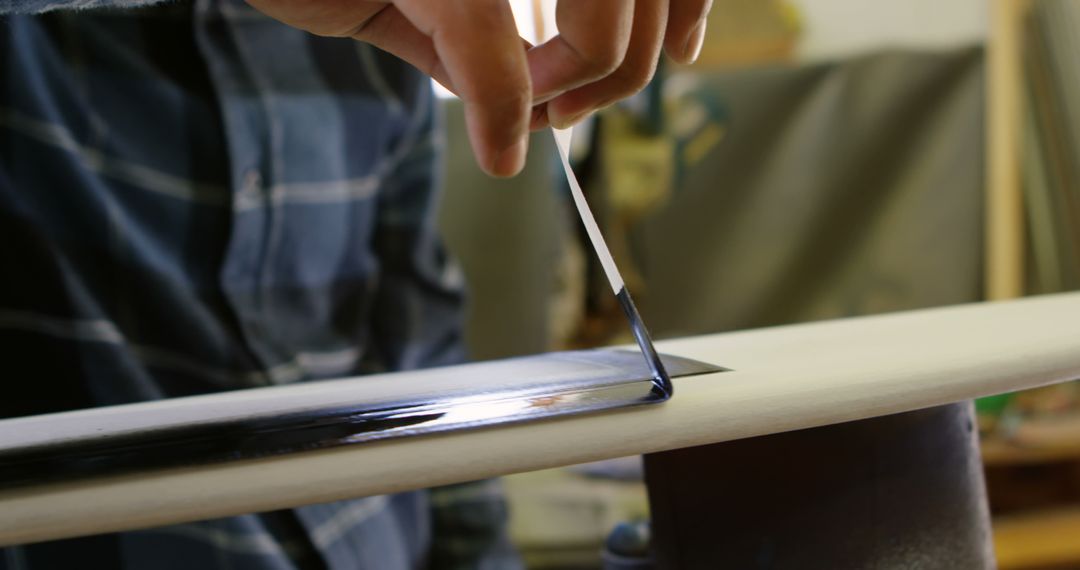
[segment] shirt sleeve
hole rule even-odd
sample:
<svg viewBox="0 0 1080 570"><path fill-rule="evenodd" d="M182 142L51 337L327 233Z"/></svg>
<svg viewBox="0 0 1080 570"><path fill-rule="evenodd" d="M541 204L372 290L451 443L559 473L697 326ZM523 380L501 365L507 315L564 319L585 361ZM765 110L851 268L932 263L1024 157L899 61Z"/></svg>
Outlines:
<svg viewBox="0 0 1080 570"><path fill-rule="evenodd" d="M0 15L21 14L35 14L58 10L71 10L101 8L128 8L142 6L161 2L164 0L0 0Z"/></svg>
<svg viewBox="0 0 1080 570"><path fill-rule="evenodd" d="M523 570L523 563L511 540L509 529L509 508L500 479L489 479L429 489L432 514L433 538L427 570Z"/></svg>
<svg viewBox="0 0 1080 570"><path fill-rule="evenodd" d="M365 372L399 371L457 364L465 360L463 332L464 280L458 266L445 250L437 227L440 183L438 173L441 134L436 124L436 104L429 82L414 82L423 92L406 95L410 125L406 130L393 170L384 180L380 191L373 247L377 256L380 268L371 324L371 348Z"/></svg>

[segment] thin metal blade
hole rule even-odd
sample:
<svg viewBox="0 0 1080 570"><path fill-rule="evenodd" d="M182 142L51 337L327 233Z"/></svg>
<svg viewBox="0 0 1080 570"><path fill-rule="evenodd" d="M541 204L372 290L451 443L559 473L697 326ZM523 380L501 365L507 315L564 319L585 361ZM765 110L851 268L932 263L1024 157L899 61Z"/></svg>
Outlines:
<svg viewBox="0 0 1080 570"><path fill-rule="evenodd" d="M601 232L598 227L569 161L569 153L571 137L571 129L560 130L552 128L557 148L576 208L605 274L623 310L627 317L636 340L652 373L654 388L662 397L667 398L673 394L673 385L656 350L646 327L624 283Z"/></svg>

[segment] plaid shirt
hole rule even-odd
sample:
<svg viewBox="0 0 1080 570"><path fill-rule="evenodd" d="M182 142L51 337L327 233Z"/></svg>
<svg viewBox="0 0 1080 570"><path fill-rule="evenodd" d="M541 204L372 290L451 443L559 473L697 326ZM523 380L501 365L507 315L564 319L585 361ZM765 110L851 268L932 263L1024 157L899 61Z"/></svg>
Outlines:
<svg viewBox="0 0 1080 570"><path fill-rule="evenodd" d="M0 418L325 378L447 364L461 360L461 276L445 256L434 230L435 160L440 145L430 82L413 68L360 42L311 36L266 18L238 0L200 0L121 10L114 7L142 2L0 0L0 126L0 353L3 364ZM519 566L504 536L505 506L495 482L385 496L146 530L0 550L0 568L325 568L390 570L422 567L504 569ZM111 4L99 10L48 10Z"/></svg>

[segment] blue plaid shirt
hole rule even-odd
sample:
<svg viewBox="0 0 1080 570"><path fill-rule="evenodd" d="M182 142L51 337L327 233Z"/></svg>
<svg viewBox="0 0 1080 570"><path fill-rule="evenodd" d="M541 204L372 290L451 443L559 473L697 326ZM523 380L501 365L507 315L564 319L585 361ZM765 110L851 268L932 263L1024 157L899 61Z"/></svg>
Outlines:
<svg viewBox="0 0 1080 570"><path fill-rule="evenodd" d="M266 18L238 0L200 0L133 8L130 1L0 0L0 188L0 353L3 364L0 418L457 362L463 358L460 330L461 276L441 248L435 229L437 128L429 80L405 64L360 42L311 36ZM486 482L436 490L364 499L133 532L11 548L0 552L0 569L43 568L324 568L389 570L413 568L516 568L518 564L504 536L505 506L495 482Z"/></svg>

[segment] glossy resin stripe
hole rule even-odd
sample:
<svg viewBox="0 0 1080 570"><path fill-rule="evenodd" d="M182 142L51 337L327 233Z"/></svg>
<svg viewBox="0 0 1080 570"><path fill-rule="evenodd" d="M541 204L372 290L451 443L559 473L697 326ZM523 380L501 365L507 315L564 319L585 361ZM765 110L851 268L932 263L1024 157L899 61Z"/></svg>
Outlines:
<svg viewBox="0 0 1080 570"><path fill-rule="evenodd" d="M528 421L664 401L669 393L656 388L653 371L642 368L639 353L617 350L598 350L549 354L443 369L447 371L474 370L490 380L492 374L515 374L504 383L480 382L473 391L449 384L446 390L415 391L402 399L389 394L350 402L347 397L364 397L355 390L342 390L342 401L313 407L299 397L303 392L326 391L332 384L324 383L245 391L253 398L264 400L260 405L246 408L235 393L172 400L165 404L173 421L154 424L148 404L138 404L0 421L0 488L165 468L255 458L402 437ZM721 371L719 367L679 357L663 357L675 377ZM222 401L234 401L215 416L207 413ZM55 438L43 439L40 427L49 425ZM363 388L364 378L343 381ZM439 375L439 369L416 374L425 377ZM186 413L192 417L191 423L177 423ZM567 370L578 371L568 378Z"/></svg>

